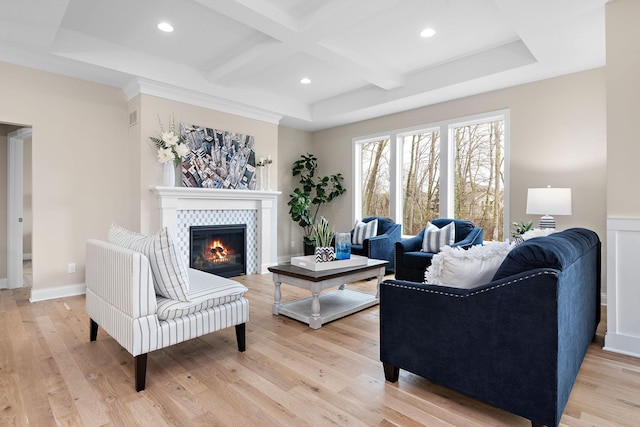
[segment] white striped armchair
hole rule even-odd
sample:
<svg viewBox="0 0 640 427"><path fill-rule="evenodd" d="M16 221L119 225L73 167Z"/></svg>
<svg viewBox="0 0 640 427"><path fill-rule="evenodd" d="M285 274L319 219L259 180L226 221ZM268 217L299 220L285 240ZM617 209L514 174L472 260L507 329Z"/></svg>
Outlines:
<svg viewBox="0 0 640 427"><path fill-rule="evenodd" d="M238 351L245 351L245 326L249 316L249 303L243 295L248 289L236 281L188 268L189 289L187 301L165 298L155 294L153 275L149 260L143 253L114 244L98 240L88 240L86 248L86 311L90 318L90 341L95 342L99 325L135 358L135 387L138 392L145 388L147 353L235 325Z"/></svg>

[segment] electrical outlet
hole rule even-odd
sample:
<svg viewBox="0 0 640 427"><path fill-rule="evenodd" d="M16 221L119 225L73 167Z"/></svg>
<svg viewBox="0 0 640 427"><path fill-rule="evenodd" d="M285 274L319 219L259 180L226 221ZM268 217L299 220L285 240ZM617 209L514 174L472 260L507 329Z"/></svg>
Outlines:
<svg viewBox="0 0 640 427"><path fill-rule="evenodd" d="M68 273L75 273L76 271L76 264L74 263L69 263L68 266Z"/></svg>
<svg viewBox="0 0 640 427"><path fill-rule="evenodd" d="M296 243L295 240L292 240L291 243L291 248L295 248L296 247Z"/></svg>

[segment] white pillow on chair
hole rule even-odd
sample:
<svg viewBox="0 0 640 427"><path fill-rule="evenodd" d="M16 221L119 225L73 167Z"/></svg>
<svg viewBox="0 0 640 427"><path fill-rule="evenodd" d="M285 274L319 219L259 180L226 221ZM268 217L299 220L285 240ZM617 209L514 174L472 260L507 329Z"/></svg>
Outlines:
<svg viewBox="0 0 640 427"><path fill-rule="evenodd" d="M439 228L430 222L428 222L424 232L422 248L422 252L436 253L440 251L442 247L453 244L455 241L455 223L451 222L445 226Z"/></svg>
<svg viewBox="0 0 640 427"><path fill-rule="evenodd" d="M378 224L378 220L376 219L370 221L366 223L356 220L353 233L352 240L352 244L358 245L362 245L365 239L373 237L377 235Z"/></svg>
<svg viewBox="0 0 640 427"><path fill-rule="evenodd" d="M189 286L187 269L165 227L154 235L150 236L130 231L113 223L108 234L109 242L144 254L148 259L151 267L155 291L159 295L173 300L188 301Z"/></svg>

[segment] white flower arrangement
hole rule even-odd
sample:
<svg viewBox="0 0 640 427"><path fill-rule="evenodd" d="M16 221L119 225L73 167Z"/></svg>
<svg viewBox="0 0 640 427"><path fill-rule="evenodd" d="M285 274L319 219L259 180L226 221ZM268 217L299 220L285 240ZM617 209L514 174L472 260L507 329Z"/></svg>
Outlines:
<svg viewBox="0 0 640 427"><path fill-rule="evenodd" d="M256 164L257 167L263 167L267 165L272 164L273 162L271 158L271 155L269 155L267 159L264 159L264 157L260 157L259 161Z"/></svg>
<svg viewBox="0 0 640 427"><path fill-rule="evenodd" d="M172 160L176 168L181 162L183 157L184 157L189 153L189 149L187 146L185 137L180 134L176 129L174 120L172 116L167 132L166 132L159 117L159 120L161 132L161 137L150 137L157 149L157 155L158 161L163 164Z"/></svg>

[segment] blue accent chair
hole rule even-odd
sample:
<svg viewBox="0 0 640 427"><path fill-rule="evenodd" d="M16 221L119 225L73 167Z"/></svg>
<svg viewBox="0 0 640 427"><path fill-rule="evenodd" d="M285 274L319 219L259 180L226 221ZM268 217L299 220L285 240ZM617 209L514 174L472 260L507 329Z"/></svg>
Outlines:
<svg viewBox="0 0 640 427"><path fill-rule="evenodd" d="M378 219L378 224L377 235L371 238L364 240L362 245L351 245L351 253L357 255L365 256L369 258L384 260L388 261L385 271L388 274L394 272L394 246L396 242L400 241L402 237L401 230L401 224L397 224L393 219L381 217L373 216L364 218L360 221L367 223L373 220ZM351 230L351 235L353 238L353 230Z"/></svg>
<svg viewBox="0 0 640 427"><path fill-rule="evenodd" d="M395 278L398 280L406 280L416 282L423 282L425 271L431 264L432 259L435 253L421 252L425 229L423 229L417 236L407 239L403 239L395 244ZM450 247L461 247L467 249L474 245L481 245L483 242L483 229L475 227L473 223L465 220L461 220L445 218L439 218L431 221L431 223L439 228L441 228L453 221L455 224L455 243Z"/></svg>
<svg viewBox="0 0 640 427"><path fill-rule="evenodd" d="M601 242L595 232L582 228L573 228L547 236L529 239L510 251L490 282L468 289L405 281L386 280L380 286L380 355L386 379L391 382L398 382L400 369L408 371L441 385L530 420L533 426L555 426L559 424L584 357L594 338L601 315Z"/></svg>

